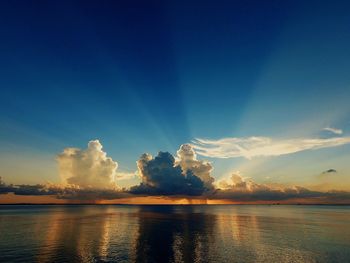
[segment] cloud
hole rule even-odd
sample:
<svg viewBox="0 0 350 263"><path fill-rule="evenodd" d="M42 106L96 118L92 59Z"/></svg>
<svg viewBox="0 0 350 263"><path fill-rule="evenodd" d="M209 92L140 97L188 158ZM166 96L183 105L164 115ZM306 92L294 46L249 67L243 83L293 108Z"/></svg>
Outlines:
<svg viewBox="0 0 350 263"><path fill-rule="evenodd" d="M192 170L189 169L184 172L181 167L181 166L175 163L175 159L169 152L159 152L157 156L154 159L151 154L144 153L137 162L137 164L142 181L140 185L131 188L130 192L134 194L161 195L186 195L190 196L201 195L206 189L202 180L194 174Z"/></svg>
<svg viewBox="0 0 350 263"><path fill-rule="evenodd" d="M298 186L287 187L274 185L260 184L255 182L250 179L243 178L238 172L231 175L231 182L223 181L219 182L218 184L220 188L212 194L209 195L208 198L215 199L224 199L234 201L279 201L295 199L314 199L326 201L345 201L350 202L350 192L338 191L330 191L326 192L312 191L306 188Z"/></svg>
<svg viewBox="0 0 350 263"><path fill-rule="evenodd" d="M202 139L198 138L194 140L192 145L198 154L208 157L221 158L230 158L243 157L249 159L260 156L276 156L289 154L307 150L314 150L324 148L334 147L350 143L350 137L319 138L312 138L282 139L276 140L266 137L255 137L239 138L233 137L231 138L226 138L215 140Z"/></svg>
<svg viewBox="0 0 350 263"><path fill-rule="evenodd" d="M136 177L137 176L137 172L117 172L115 176L115 178L119 180L119 181L124 180L130 180Z"/></svg>
<svg viewBox="0 0 350 263"><path fill-rule="evenodd" d="M200 178L208 189L211 189L213 186L214 178L210 176L213 169L213 168L210 162L199 160L197 160L197 157L195 152L193 148L190 144L182 144L177 152L177 156L178 158L176 162L177 165L180 165L184 173L190 171L196 176Z"/></svg>
<svg viewBox="0 0 350 263"><path fill-rule="evenodd" d="M1 175L0 177L0 194L6 194L12 192L12 185L6 185L3 181Z"/></svg>
<svg viewBox="0 0 350 263"><path fill-rule="evenodd" d="M59 199L82 200L87 200L91 201L100 200L117 199L119 198L130 197L130 194L126 191L110 189L81 188L74 186L66 186L50 184L22 185L8 185L0 181L0 194L14 193L16 195L20 195L24 196L28 195L33 196L55 196Z"/></svg>
<svg viewBox="0 0 350 263"><path fill-rule="evenodd" d="M50 184L22 185L9 185L3 182L0 176L0 194L14 193L16 195L43 195L55 196L60 199L91 201L100 200L109 200L121 198L129 198L137 196L178 196L204 199L242 201L272 201L295 200L315 200L321 203L331 202L336 203L350 202L350 192L334 191L323 192L310 190L299 186L283 186L275 184L261 184L243 176L238 172L233 173L229 181L223 180L214 184L214 179L211 175L212 165L206 161L198 160L193 146L188 144L181 145L177 153L177 158L167 152L160 152L154 157L148 153L143 154L137 162L138 174L141 178L141 183L128 189L116 188L115 179L118 175L126 180L136 173L122 173L116 174L117 164L103 150L99 140L89 142L87 149L67 148L57 156L61 175L65 183L61 185ZM219 140L219 144L228 145L226 149L235 148L235 157L240 156L249 157L262 155L266 149L275 149L274 155L290 152L294 152L298 149L314 149L339 145L339 142L329 139L311 139L299 140L292 140L273 142L269 138L254 137L245 139L230 138ZM218 141L198 140L198 145L216 145ZM336 169L329 169L321 174L337 173ZM232 141L240 146L233 146Z"/></svg>
<svg viewBox="0 0 350 263"><path fill-rule="evenodd" d="M343 131L340 129L328 127L324 127L326 128L323 128L323 130L331 132L335 134L339 135L343 134Z"/></svg>
<svg viewBox="0 0 350 263"><path fill-rule="evenodd" d="M322 173L322 174L333 173L337 173L337 170L333 169L329 169L323 172Z"/></svg>
<svg viewBox="0 0 350 263"><path fill-rule="evenodd" d="M179 195L185 197L189 197L214 200L228 200L236 202L281 201L289 200L308 201L320 203L350 203L350 192L342 191L330 191L326 192L312 191L306 188L298 186L288 187L255 183L250 179L242 177L239 173L234 173L231 177L230 182L222 181L218 183L219 188L214 191L206 191L203 187L203 182L197 177L191 174L186 177L177 173L176 179L179 181L173 182L159 182L151 185L148 179L139 185L133 187L130 191L124 190L84 188L79 188L75 186L65 186L48 184L44 185L39 184L35 185L8 185L0 180L0 194L14 193L16 195L56 196L59 199L85 201L112 200L122 198L130 198L140 195L148 196L152 195L159 196L159 195L168 196ZM168 153L160 153L154 160L158 157L165 159L169 159ZM158 168L152 167L157 170L160 167L162 162L158 162ZM159 175L164 171L163 168L156 173Z"/></svg>
<svg viewBox="0 0 350 263"><path fill-rule="evenodd" d="M20 185L12 186L2 185L0 192L5 193L12 192L18 195L55 195L61 199L77 199L90 200L103 198L118 198L127 194L150 195L161 195L165 196L170 195L197 196L202 195L205 191L214 190L213 184L214 178L210 176L213 167L209 162L198 160L194 151L190 145L182 145L177 153L178 158L176 160L169 152L161 152L154 158L149 154L143 154L137 162L138 171L137 173L141 178L142 182L138 185L134 186L129 190L124 189L119 191L116 189L115 178L127 180L135 176L135 173L116 173L117 163L110 158L102 150L102 146L98 140L89 142L87 149L83 150L75 148L66 148L62 153L57 156L60 172L64 185Z"/></svg>
<svg viewBox="0 0 350 263"><path fill-rule="evenodd" d="M83 188L111 189L116 187L115 178L118 163L112 160L102 149L102 144L97 140L93 140L88 143L88 148L84 150L76 148L67 148L60 154L56 158L58 162L60 175L64 182L69 185L74 185Z"/></svg>
<svg viewBox="0 0 350 263"><path fill-rule="evenodd" d="M100 200L111 200L130 197L130 195L127 191L123 190L105 189L96 189L90 188L84 189L68 188L64 188L64 191L59 193L56 197L60 199L79 200L89 200L93 201Z"/></svg>
<svg viewBox="0 0 350 263"><path fill-rule="evenodd" d="M226 180L222 180L217 183L219 187L219 189L232 191L233 192L245 192L243 193L250 192L263 191L271 189L267 185L261 184L256 183L250 179L245 178L239 173L241 172L236 172L231 175L230 182Z"/></svg>
<svg viewBox="0 0 350 263"><path fill-rule="evenodd" d="M31 185L24 184L18 185L9 184L9 185L4 182L3 182L0 177L0 194L15 193L13 194L20 195L56 195L61 194L64 188L62 187L51 185L50 184L46 185L41 184Z"/></svg>

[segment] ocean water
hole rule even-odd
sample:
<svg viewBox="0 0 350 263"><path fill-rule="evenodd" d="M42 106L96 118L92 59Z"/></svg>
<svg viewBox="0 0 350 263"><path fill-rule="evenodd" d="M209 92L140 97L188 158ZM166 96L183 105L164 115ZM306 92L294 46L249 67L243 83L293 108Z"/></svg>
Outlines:
<svg viewBox="0 0 350 263"><path fill-rule="evenodd" d="M16 206L2 205L0 209L0 262L165 262L298 262L350 262L350 206L291 206L243 205L193 206L137 206L115 205L54 205Z"/></svg>

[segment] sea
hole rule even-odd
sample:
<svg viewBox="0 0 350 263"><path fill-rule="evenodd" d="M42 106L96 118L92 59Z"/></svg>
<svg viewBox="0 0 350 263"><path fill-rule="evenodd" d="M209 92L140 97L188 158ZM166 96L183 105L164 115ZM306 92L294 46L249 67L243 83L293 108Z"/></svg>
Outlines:
<svg viewBox="0 0 350 263"><path fill-rule="evenodd" d="M265 262L269 263L278 262L350 262L350 206L306 205L135 205L0 205L0 262L157 262L161 263L172 262Z"/></svg>

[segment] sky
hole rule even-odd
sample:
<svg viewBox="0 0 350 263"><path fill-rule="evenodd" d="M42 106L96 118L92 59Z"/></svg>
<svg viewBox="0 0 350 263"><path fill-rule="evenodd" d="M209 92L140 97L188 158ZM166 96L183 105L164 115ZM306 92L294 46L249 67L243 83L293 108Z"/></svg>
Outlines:
<svg viewBox="0 0 350 263"><path fill-rule="evenodd" d="M298 186L314 192L350 191L350 75L347 71L350 67L350 4L345 1L101 1L5 1L0 2L0 95L0 175L4 185L69 185L69 189L108 188L110 184L129 189L126 194L200 196L206 195L211 188L242 192L281 187L282 191ZM167 164L167 170L154 175L154 170ZM222 198L242 200L238 196ZM186 153L180 152L184 145Z"/></svg>

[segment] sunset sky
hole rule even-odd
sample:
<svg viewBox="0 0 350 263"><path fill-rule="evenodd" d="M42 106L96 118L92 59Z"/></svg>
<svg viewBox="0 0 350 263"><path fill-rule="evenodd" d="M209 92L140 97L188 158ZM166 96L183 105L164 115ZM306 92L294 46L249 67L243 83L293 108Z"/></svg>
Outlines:
<svg viewBox="0 0 350 263"><path fill-rule="evenodd" d="M288 202L292 200L311 202L350 202L350 30L349 1L201 1L189 3L185 1L57 1L4 1L0 3L0 135L0 202L78 202L85 200L96 202L152 203L173 202L183 203L222 202Z"/></svg>

